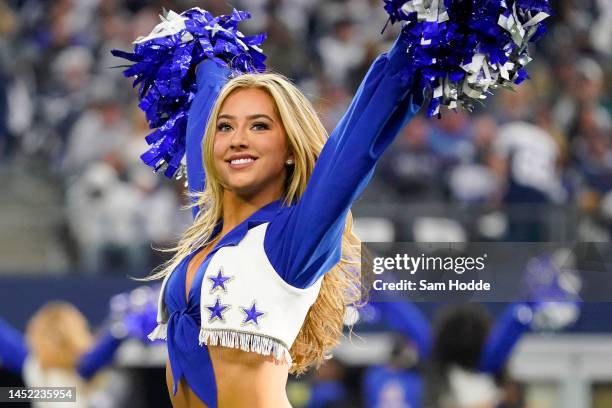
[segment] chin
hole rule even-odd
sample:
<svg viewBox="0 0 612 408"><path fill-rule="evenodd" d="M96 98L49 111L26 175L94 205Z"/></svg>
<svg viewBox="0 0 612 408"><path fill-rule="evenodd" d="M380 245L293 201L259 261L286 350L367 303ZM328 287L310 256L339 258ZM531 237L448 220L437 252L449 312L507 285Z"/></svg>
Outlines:
<svg viewBox="0 0 612 408"><path fill-rule="evenodd" d="M235 194L239 196L252 196L257 194L258 190L257 186L253 183L235 182L231 182L227 184L227 189Z"/></svg>

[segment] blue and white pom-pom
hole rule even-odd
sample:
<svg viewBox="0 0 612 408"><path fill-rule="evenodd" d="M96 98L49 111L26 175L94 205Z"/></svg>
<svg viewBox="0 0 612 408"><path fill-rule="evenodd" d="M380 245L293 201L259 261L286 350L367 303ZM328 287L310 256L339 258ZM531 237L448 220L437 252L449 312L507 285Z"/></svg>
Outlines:
<svg viewBox="0 0 612 408"><path fill-rule="evenodd" d="M156 328L157 324L156 320L158 300L161 285L155 285L153 286L141 286L129 292L118 294L112 297L110 301L110 329L114 337L119 338L135 338L141 341L145 344L149 344L148 334Z"/></svg>
<svg viewBox="0 0 612 408"><path fill-rule="evenodd" d="M559 261L563 262L572 255L566 250L558 250L550 256L545 254L534 258L529 261L524 272L524 282L527 290L526 296L529 306L529 312L524 312L523 317L529 317L531 328L535 330L552 331L567 327L576 322L580 315L582 301L580 295L582 283L577 271L559 266Z"/></svg>
<svg viewBox="0 0 612 408"><path fill-rule="evenodd" d="M265 40L266 35L245 36L236 28L240 22L250 18L250 13L234 10L232 14L215 17L210 13L199 8L192 8L180 14L171 11L161 16L162 22L146 37L136 39L133 53L116 50L111 51L113 55L134 62L124 72L125 77L135 77L133 86L139 85L139 106L145 113L150 128L155 130L147 136L146 140L150 147L140 158L156 172L163 171L165 176L178 179L184 175L185 138L187 123L187 113L197 90L196 79L196 66L205 59L211 59L239 74L263 71L265 56L259 46Z"/></svg>
<svg viewBox="0 0 612 408"><path fill-rule="evenodd" d="M547 0L383 0L391 22L402 21L404 34L408 37L407 53L411 56L411 64L405 68L412 79L413 96L418 97L423 89L433 89L433 94L427 110L428 116L439 115L441 105L453 109L461 107L470 111L497 87L512 88L513 84L519 84L528 77L524 67L531 59L528 52L528 43L538 40L546 31L543 21L552 13Z"/></svg>

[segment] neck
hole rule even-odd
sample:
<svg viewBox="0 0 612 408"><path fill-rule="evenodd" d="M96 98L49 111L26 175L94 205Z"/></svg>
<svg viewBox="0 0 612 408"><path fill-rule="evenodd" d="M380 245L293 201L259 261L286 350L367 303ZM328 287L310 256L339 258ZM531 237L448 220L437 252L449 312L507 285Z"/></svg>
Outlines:
<svg viewBox="0 0 612 408"><path fill-rule="evenodd" d="M253 214L259 209L276 200L282 197L280 194L261 194L251 197L246 197L238 195L231 191L225 190L223 194L223 227L220 235L224 235Z"/></svg>

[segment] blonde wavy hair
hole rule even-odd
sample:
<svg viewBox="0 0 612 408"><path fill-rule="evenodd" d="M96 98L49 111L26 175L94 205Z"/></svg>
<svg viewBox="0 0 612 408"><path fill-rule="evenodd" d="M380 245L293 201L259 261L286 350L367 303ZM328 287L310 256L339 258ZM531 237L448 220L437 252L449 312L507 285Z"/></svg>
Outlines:
<svg viewBox="0 0 612 408"><path fill-rule="evenodd" d="M328 137L327 133L311 103L287 78L275 73L241 75L232 79L222 88L211 112L202 144L203 161L206 173L206 184L203 192L189 193L195 200L188 208L197 206L200 210L194 222L185 232L176 246L161 250L175 253L170 260L156 268L157 272L148 278L153 279L164 277L177 267L183 258L213 241L213 230L222 217L223 187L213 159L213 144L217 126L217 117L226 98L236 90L254 88L264 90L275 101L275 109L285 129L290 149L295 158L293 167L288 168L283 204L287 206L297 202L305 190L321 151ZM359 304L361 297L360 266L360 241L352 231L352 216L349 210L342 238L342 259L324 277L319 295L307 314L305 321L290 351L293 359L291 373L302 374L311 366L320 366L333 347L337 345L342 334L343 319L347 306Z"/></svg>
<svg viewBox="0 0 612 408"><path fill-rule="evenodd" d="M74 369L80 358L91 346L94 340L86 319L74 306L66 302L55 301L45 304L30 320L26 329L26 338L33 355L37 357L40 366L44 369L55 368Z"/></svg>

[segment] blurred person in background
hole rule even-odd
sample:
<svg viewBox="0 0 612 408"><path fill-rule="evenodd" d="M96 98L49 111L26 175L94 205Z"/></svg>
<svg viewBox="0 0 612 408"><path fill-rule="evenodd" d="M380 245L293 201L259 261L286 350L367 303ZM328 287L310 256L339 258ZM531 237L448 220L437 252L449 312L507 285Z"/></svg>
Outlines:
<svg viewBox="0 0 612 408"><path fill-rule="evenodd" d="M612 237L610 228L609 217L605 215L609 209L606 204L612 191L612 130L597 123L595 109L585 109L581 113L575 129L576 133L572 145L572 154L573 171L578 206L583 215L580 219L578 229L579 239L586 241L610 241Z"/></svg>
<svg viewBox="0 0 612 408"><path fill-rule="evenodd" d="M596 0L598 10L595 14L596 21L594 23L591 27L591 34L590 38L594 49L599 53L608 57L612 57L612 2L605 0Z"/></svg>
<svg viewBox="0 0 612 408"><path fill-rule="evenodd" d="M94 62L91 50L84 46L69 46L51 54L48 61L51 71L36 77L41 80L36 84L35 93L36 124L28 136L28 152L33 153L41 153L49 160L54 167L58 167L67 148L72 142L72 130L79 119L90 103L91 70Z"/></svg>
<svg viewBox="0 0 612 408"><path fill-rule="evenodd" d="M490 164L498 179L498 198L506 209L509 220L507 241L538 241L546 238L544 210L548 204L560 204L566 202L568 194L562 182L560 167L561 154L559 145L550 133L535 124L524 121L508 122L500 127L494 142Z"/></svg>
<svg viewBox="0 0 612 408"><path fill-rule="evenodd" d="M65 154L62 161L62 171L68 177L82 174L91 163L99 161L107 155L121 150L121 146L125 140L128 140L131 131L128 121L123 113L121 104L112 93L113 89L108 87L102 82L96 85L91 91L88 107L74 124L70 131Z"/></svg>
<svg viewBox="0 0 612 408"><path fill-rule="evenodd" d="M446 173L450 172L457 165L473 160L475 153L473 142L473 132L469 117L467 112L460 110L454 111L443 109L441 118L431 122L428 128L427 142L430 149L440 162L442 166L442 170Z"/></svg>
<svg viewBox="0 0 612 408"><path fill-rule="evenodd" d="M610 114L605 108L602 103L602 97L605 91L604 73L600 65L595 59L583 56L575 61L572 67L571 74L567 88L567 92L559 97L556 102L553 109L553 118L557 127L566 131L570 143L572 143L576 133L576 128L581 121L580 117L583 111L588 111L592 112L593 118L598 126L609 128L612 124Z"/></svg>
<svg viewBox="0 0 612 408"><path fill-rule="evenodd" d="M128 339L149 343L146 336L155 325L155 313L159 287L141 286L131 291L113 296L109 303L109 313L105 322L94 336L85 317L74 305L63 301L51 301L40 307L27 324L25 336L0 317L0 367L22 377L28 387L76 387L76 403L46 402L33 402L35 408L69 407L98 408L115 408L139 401L138 397L130 394L130 381L124 376L105 370L113 362L120 346Z"/></svg>
<svg viewBox="0 0 612 408"><path fill-rule="evenodd" d="M311 59L307 58L306 50L302 47L302 42L297 40L294 33L281 18L279 14L282 2L269 2L267 13L267 22L265 29L268 35L266 39L266 52L268 64L275 67L275 70L282 73L298 82L306 75L311 63Z"/></svg>
<svg viewBox="0 0 612 408"><path fill-rule="evenodd" d="M116 101L128 101L134 98L135 90L124 86L124 79L119 70L109 68L115 66L117 61L112 58L111 50L130 46L132 31L140 29L137 16L132 16L121 9L119 1L101 1L98 7L99 16L96 25L96 36L92 46L93 52L96 62L92 73L94 80L91 87L105 88L108 95L112 95Z"/></svg>
<svg viewBox="0 0 612 408"><path fill-rule="evenodd" d="M441 169L441 160L433 151L428 142L429 123L422 117L417 115L403 130L398 141L392 145L380 164L380 178L388 188L396 190L403 199L413 201L419 200L423 201L439 199L442 195L443 189L438 180Z"/></svg>
<svg viewBox="0 0 612 408"><path fill-rule="evenodd" d="M19 17L6 3L1 3L0 8L0 157L3 163L14 158L19 149L20 141L32 125L33 113L33 105L31 87L28 82L32 80L30 67L27 60L18 53L20 45L19 31L22 27Z"/></svg>
<svg viewBox="0 0 612 408"><path fill-rule="evenodd" d="M346 87L350 84L349 79L350 72L356 68L363 62L365 55L362 45L358 40L355 34L355 29L354 22L347 17L337 19L333 24L333 29L330 34L321 38L318 45L318 51L321 57L322 65L325 74L328 79L335 84Z"/></svg>
<svg viewBox="0 0 612 408"><path fill-rule="evenodd" d="M608 240L612 240L612 191L608 191L600 200L598 210L602 220L604 228L607 230L607 236Z"/></svg>
<svg viewBox="0 0 612 408"><path fill-rule="evenodd" d="M69 228L79 244L82 265L88 273L123 273L130 271L137 275L143 275L146 269L147 256L145 226L147 218L143 207L145 196L142 190L136 185L120 179L121 163L115 155L111 154L104 160L89 165L82 175L69 186L67 194Z"/></svg>
<svg viewBox="0 0 612 408"><path fill-rule="evenodd" d="M498 130L498 125L496 119L490 114L482 114L472 119L473 145L474 155L471 159L460 164L453 168L450 174L448 183L451 195L454 200L462 204L490 204L499 187L497 178L490 165L493 147Z"/></svg>
<svg viewBox="0 0 612 408"><path fill-rule="evenodd" d="M479 305L472 304L468 305L448 307L438 315L438 319L435 326L432 353L427 369L425 379L424 398L422 404L423 408L494 408L500 400L499 391L494 379L489 375L479 370L480 363L492 322L490 317L483 307Z"/></svg>
<svg viewBox="0 0 612 408"><path fill-rule="evenodd" d="M2 71L0 66L0 159L1 159L10 154L10 146L12 143L11 136L7 125L8 117L8 86L7 88L8 79Z"/></svg>
<svg viewBox="0 0 612 408"><path fill-rule="evenodd" d="M103 334L96 340L90 330L84 316L71 304L64 302L50 302L40 308L28 323L25 338L7 323L0 319L0 365L18 375L22 375L27 387L76 387L76 402L33 402L34 408L62 407L79 407L88 408L95 407L96 394L102 391L108 383L101 369L111 362L116 351L122 341L122 337L116 337L109 331ZM118 394L116 402L121 401Z"/></svg>
<svg viewBox="0 0 612 408"><path fill-rule="evenodd" d="M16 30L16 16L6 4L2 3L0 6L0 159L2 159L10 153L9 149L13 143L8 125L9 115L9 105L8 96L9 90L8 86L9 80L8 74L6 71L7 67L2 63L4 60L4 50L8 45L4 43L3 39L8 37Z"/></svg>
<svg viewBox="0 0 612 408"><path fill-rule="evenodd" d="M601 195L612 190L612 125L603 123L597 120L597 112L594 106L581 111L575 127L575 136L572 145L572 150L574 154L575 165L579 170L583 178L584 188Z"/></svg>

